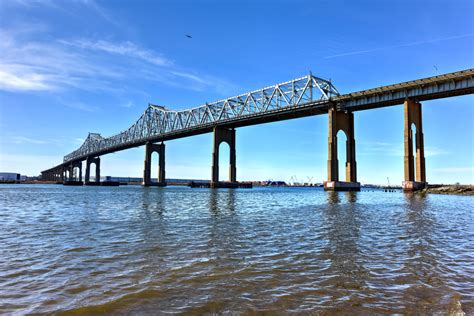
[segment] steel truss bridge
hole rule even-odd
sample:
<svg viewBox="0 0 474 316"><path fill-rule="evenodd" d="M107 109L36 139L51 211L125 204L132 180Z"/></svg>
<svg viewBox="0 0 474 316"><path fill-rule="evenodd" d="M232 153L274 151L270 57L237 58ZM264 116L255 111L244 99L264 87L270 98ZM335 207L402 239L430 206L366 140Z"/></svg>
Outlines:
<svg viewBox="0 0 474 316"><path fill-rule="evenodd" d="M66 167L87 159L133 147L211 132L216 128L233 128L314 115L327 114L330 109L346 112L351 112L400 104L409 99L417 102L474 93L474 69L465 70L371 89L344 94L340 94L330 81L314 76L310 73L306 76L208 104L181 111L174 111L161 106L150 104L137 121L129 128L113 136L104 137L97 133L90 133L82 145L77 149L64 157L63 163L42 172L47 173L60 167Z"/></svg>
<svg viewBox="0 0 474 316"><path fill-rule="evenodd" d="M294 110L312 105L325 105L332 97L340 95L330 82L316 77L310 74L310 75L272 86L187 110L177 111L169 110L164 107L151 104L134 124L126 130L116 135L105 138L96 133L90 133L80 148L64 157L64 163L86 158L88 156L96 156L127 148L144 145L148 141L155 142L188 136L211 131L214 126L236 126L235 123L240 122L240 126L249 125L256 119L277 115L290 109Z"/></svg>

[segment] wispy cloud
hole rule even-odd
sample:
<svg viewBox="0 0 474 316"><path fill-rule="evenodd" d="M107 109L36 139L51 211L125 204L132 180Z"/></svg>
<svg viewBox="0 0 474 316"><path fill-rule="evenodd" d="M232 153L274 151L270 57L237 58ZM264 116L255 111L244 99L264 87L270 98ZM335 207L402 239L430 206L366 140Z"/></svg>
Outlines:
<svg viewBox="0 0 474 316"><path fill-rule="evenodd" d="M50 84L51 81L48 75L40 73L32 72L28 68L21 65L17 65L13 64L9 65L0 65L0 90L13 91L33 91L50 90L54 90L55 86Z"/></svg>
<svg viewBox="0 0 474 316"><path fill-rule="evenodd" d="M132 101L128 101L128 102L121 104L121 107L126 108L130 108L134 106L134 103Z"/></svg>
<svg viewBox="0 0 474 316"><path fill-rule="evenodd" d="M56 43L48 42L39 42L29 39L38 33L27 27L26 29L0 30L0 89L13 92L22 91L55 91L67 88L77 88L87 90L99 90L108 87L110 79L120 79L123 75L121 69L114 65L102 65L91 60L86 56L70 50L65 49Z"/></svg>
<svg viewBox="0 0 474 316"><path fill-rule="evenodd" d="M57 99L59 103L67 107L87 112L95 112L99 109L97 107L80 101L74 100L66 100L60 97L57 98Z"/></svg>
<svg viewBox="0 0 474 316"><path fill-rule="evenodd" d="M425 149L425 157L431 157L450 154L451 153L447 151L440 148L436 147L427 146Z"/></svg>
<svg viewBox="0 0 474 316"><path fill-rule="evenodd" d="M68 145L73 142L73 143L82 144L85 140L81 138L72 138L61 136L56 136L46 135L40 138L39 136L21 135L5 135L5 137L0 138L0 144L4 144L27 145L50 145L62 147L63 146Z"/></svg>
<svg viewBox="0 0 474 316"><path fill-rule="evenodd" d="M358 141L359 146L358 155L375 155L394 156L398 156L400 157L404 155L404 146L402 142L398 143L391 143L379 141ZM450 154L449 152L440 148L431 146L427 146L425 149L425 157L431 157Z"/></svg>
<svg viewBox="0 0 474 316"><path fill-rule="evenodd" d="M470 166L472 167L454 167L436 168L432 169L432 171L442 173L474 173L474 167Z"/></svg>
<svg viewBox="0 0 474 316"><path fill-rule="evenodd" d="M474 36L473 32L469 34L465 34L447 37L432 39L431 40L419 41L395 45L381 47L362 50L353 51L349 52L326 56L323 58L328 59L347 56L354 55L370 53L374 52L379 51L397 48L407 47L438 42L443 41L458 39L463 38L472 37Z"/></svg>
<svg viewBox="0 0 474 316"><path fill-rule="evenodd" d="M173 62L149 50L140 47L132 42L128 41L121 43L114 43L107 41L102 40L94 41L89 40L85 39L81 39L77 40L70 41L64 40L58 41L63 44L72 46L77 47L83 49L95 50L104 52L112 54L120 55L128 57L140 59L146 62L148 62L157 66L171 66ZM195 80L197 78L192 78Z"/></svg>
<svg viewBox="0 0 474 316"><path fill-rule="evenodd" d="M78 12L79 7L85 8L93 12L109 23L110 23L116 26L120 26L116 19L114 19L108 11L103 7L93 0L68 0L67 3L63 0L9 0L6 4L19 6L30 9L37 7L52 9L67 13L73 15L79 15L84 13L82 12ZM68 5L63 5L66 3Z"/></svg>
<svg viewBox="0 0 474 316"><path fill-rule="evenodd" d="M115 25L119 25L117 21L111 17L111 15L101 6L95 1L93 0L75 0L78 2L88 7L94 11L104 19L108 22Z"/></svg>
<svg viewBox="0 0 474 316"><path fill-rule="evenodd" d="M207 91L212 90L220 94L226 94L236 86L224 79L190 70L184 69L175 64L172 60L158 53L130 41L119 42L89 39L62 39L54 41L38 40L41 36L35 29L27 26L20 29L8 30L0 30L0 90L15 92L40 91L63 91L73 89L96 91L122 92L124 85L129 90L134 90L133 84L140 80L155 81L161 84L197 91ZM77 108L86 110L84 106L76 105Z"/></svg>
<svg viewBox="0 0 474 316"><path fill-rule="evenodd" d="M11 143L18 144L46 144L49 142L45 140L41 140L23 136L11 136L13 137L9 138Z"/></svg>

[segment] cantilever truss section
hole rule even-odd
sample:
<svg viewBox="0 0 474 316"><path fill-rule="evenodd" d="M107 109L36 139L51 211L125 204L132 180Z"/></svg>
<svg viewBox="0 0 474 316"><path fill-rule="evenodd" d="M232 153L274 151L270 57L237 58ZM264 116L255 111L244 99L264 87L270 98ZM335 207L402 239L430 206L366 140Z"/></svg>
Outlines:
<svg viewBox="0 0 474 316"><path fill-rule="evenodd" d="M308 74L310 75L226 99L187 110L177 111L168 110L164 107L150 104L138 120L129 128L116 135L105 138L96 133L90 133L80 148L64 157L64 162L80 159L97 154L122 145L140 144L150 139L171 133L196 129L208 126L215 126L252 116L261 115L287 108L295 108L319 101L325 102L334 96L339 96L338 92L331 82Z"/></svg>

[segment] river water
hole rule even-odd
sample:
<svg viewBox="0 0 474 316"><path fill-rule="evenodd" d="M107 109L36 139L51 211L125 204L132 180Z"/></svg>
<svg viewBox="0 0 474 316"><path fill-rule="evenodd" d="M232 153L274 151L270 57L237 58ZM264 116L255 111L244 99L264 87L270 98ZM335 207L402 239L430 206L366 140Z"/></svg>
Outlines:
<svg viewBox="0 0 474 316"><path fill-rule="evenodd" d="M194 189L181 187L145 188L134 186L112 187L71 187L56 185L1 185L0 190L0 314L56 313L87 314L159 314L164 313L199 314L208 313L329 314L446 314L451 315L474 314L474 198L465 196L421 195L377 192L329 193L315 188Z"/></svg>

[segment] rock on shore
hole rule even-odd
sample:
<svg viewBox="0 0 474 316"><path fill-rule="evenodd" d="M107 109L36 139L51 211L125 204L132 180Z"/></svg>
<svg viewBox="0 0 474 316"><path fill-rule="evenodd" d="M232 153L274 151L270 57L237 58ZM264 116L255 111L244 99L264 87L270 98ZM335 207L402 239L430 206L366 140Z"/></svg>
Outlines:
<svg viewBox="0 0 474 316"><path fill-rule="evenodd" d="M430 186L422 191L425 191L423 192L438 194L446 194L465 195L474 195L474 186L472 185L442 185L436 186L438 185L434 186Z"/></svg>

